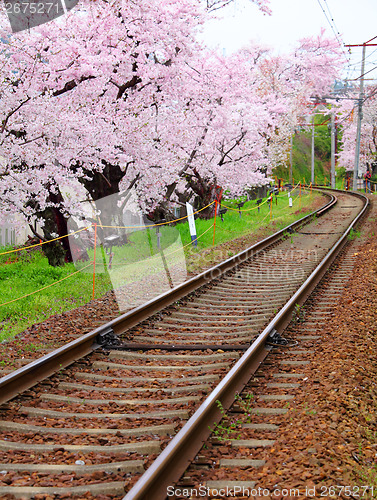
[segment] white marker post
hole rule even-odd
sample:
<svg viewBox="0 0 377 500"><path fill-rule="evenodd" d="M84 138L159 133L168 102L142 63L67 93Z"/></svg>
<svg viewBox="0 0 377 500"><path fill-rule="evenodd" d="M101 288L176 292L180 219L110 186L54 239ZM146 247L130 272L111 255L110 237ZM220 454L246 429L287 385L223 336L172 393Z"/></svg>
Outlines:
<svg viewBox="0 0 377 500"><path fill-rule="evenodd" d="M197 236L196 232L195 219L193 213L193 209L192 205L186 202L186 207L189 225L189 228L192 242L193 246L197 247Z"/></svg>

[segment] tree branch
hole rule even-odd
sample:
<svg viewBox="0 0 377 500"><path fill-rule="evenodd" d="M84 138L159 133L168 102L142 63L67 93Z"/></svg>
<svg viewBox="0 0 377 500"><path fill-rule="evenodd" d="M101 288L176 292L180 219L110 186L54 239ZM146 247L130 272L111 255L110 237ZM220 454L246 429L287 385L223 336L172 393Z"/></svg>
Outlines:
<svg viewBox="0 0 377 500"><path fill-rule="evenodd" d="M224 164L225 160L226 156L227 158L228 156L231 161L233 160L229 157L230 152L238 146L246 135L247 133L246 131L243 131L242 130L241 135L231 147L225 152L223 152L223 155L218 164L220 166L222 166Z"/></svg>
<svg viewBox="0 0 377 500"><path fill-rule="evenodd" d="M1 133L4 133L6 126L11 116L15 113L26 103L32 98L28 97L18 105L15 109L8 113L8 114L4 120L3 121L2 127L1 129Z"/></svg>
<svg viewBox="0 0 377 500"><path fill-rule="evenodd" d="M20 146L22 146L37 140L43 138L44 136L42 133L41 135L37 137L26 141L22 143L20 143Z"/></svg>
<svg viewBox="0 0 377 500"><path fill-rule="evenodd" d="M74 89L76 87L81 83L88 80L96 78L95 76L89 76L85 77L81 77L78 81L72 80L66 83L62 89L54 91L52 95L55 97L63 94Z"/></svg>

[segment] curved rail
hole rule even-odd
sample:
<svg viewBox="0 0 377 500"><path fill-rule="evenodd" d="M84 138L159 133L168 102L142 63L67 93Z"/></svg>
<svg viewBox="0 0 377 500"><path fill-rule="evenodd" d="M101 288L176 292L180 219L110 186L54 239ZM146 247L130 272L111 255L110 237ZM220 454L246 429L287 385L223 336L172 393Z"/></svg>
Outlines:
<svg viewBox="0 0 377 500"><path fill-rule="evenodd" d="M330 199L325 205L279 231L204 272L179 285L173 289L97 328L77 339L26 365L5 376L0 379L0 404L4 403L48 377L96 349L106 340L106 336L122 333L206 284L220 277L230 270L241 264L283 238L288 231L294 231L311 220L314 216L318 217L324 214L336 204L337 200L336 196L326 192Z"/></svg>
<svg viewBox="0 0 377 500"><path fill-rule="evenodd" d="M212 392L139 480L122 500L162 500L166 498L167 487L177 481L195 456L211 433L210 427L221 420L222 416L216 402L220 400L224 408L228 409L233 402L236 394L242 391L252 375L269 353L270 348L266 345L266 341L275 330L281 333L290 321L296 304L302 305L345 245L350 232L365 214L369 206L369 199L361 193L348 193L360 197L365 202L362 210L298 290L272 320L219 384Z"/></svg>

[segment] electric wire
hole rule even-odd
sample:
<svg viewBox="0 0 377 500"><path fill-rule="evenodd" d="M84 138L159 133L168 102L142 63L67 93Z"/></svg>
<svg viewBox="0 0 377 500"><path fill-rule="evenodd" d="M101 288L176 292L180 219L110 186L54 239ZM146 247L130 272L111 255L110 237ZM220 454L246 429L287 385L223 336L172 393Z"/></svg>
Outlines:
<svg viewBox="0 0 377 500"><path fill-rule="evenodd" d="M362 62L362 60L361 58L358 62L352 63L351 62L350 66L360 66ZM365 61L371 57L376 51L377 53L377 48L370 53L370 54L365 57ZM369 61L370 64L372 64L376 63L376 61Z"/></svg>
<svg viewBox="0 0 377 500"><path fill-rule="evenodd" d="M365 72L361 75L358 77L352 80L355 81L363 77L373 71L377 68L377 66L374 66L373 68Z"/></svg>
<svg viewBox="0 0 377 500"><path fill-rule="evenodd" d="M344 56L347 62L348 67L349 67L350 61L350 57L347 53L345 49L345 44L339 31L338 30L333 17L330 10L326 0L323 0L327 8L329 15L329 17L327 14L321 3L321 0L317 0L318 3L332 31L342 50Z"/></svg>

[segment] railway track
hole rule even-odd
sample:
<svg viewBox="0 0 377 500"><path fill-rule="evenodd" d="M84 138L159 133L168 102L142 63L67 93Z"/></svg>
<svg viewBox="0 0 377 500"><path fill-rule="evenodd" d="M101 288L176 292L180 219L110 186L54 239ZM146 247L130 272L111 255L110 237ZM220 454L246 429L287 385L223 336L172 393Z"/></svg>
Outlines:
<svg viewBox="0 0 377 500"><path fill-rule="evenodd" d="M50 498L79 497L85 493L85 498L120 498L128 491L128 498L165 498L167 486L178 479L210 433L208 426L222 419L216 400L221 400L226 409L233 403L235 393L241 391L269 352L266 342L276 331L281 332L289 322L298 304L302 304L319 281L346 241L344 234L366 209L366 198L348 193L335 193L323 209L282 231L158 298L120 317L40 359L0 379L1 398L0 417L0 498L32 498L37 494ZM136 480L147 470L136 486Z"/></svg>
<svg viewBox="0 0 377 500"><path fill-rule="evenodd" d="M318 353L322 350L324 340L337 332L325 333L326 326L333 318L334 312L351 277L357 259L359 242L354 240L348 243L347 248L330 268L301 311L301 315L286 328L284 335L288 345L282 344L271 349L269 357L248 382L233 404L225 414L220 426L205 443L179 481L169 488L171 498L179 498L178 492L192 492L191 496L187 493L186 498L206 498L219 497L218 491L230 491L229 497L258 496L272 498L282 496L306 498L314 495L315 490L319 496L337 495L341 498L373 497L373 486L349 486L342 469L335 466L324 473L320 467L312 465L323 462L323 449L330 438L328 431L336 433L339 423L330 419L335 412L330 403L337 388L327 392L329 401L328 428L320 438L316 437L319 433L318 426L306 428L302 425L302 413L316 419L316 406L306 394L309 381L315 381L319 388L335 377L334 367L325 363L321 365L318 360ZM312 358L316 352L317 357L314 363ZM202 492L197 497L194 492ZM310 477L312 486L308 486Z"/></svg>

